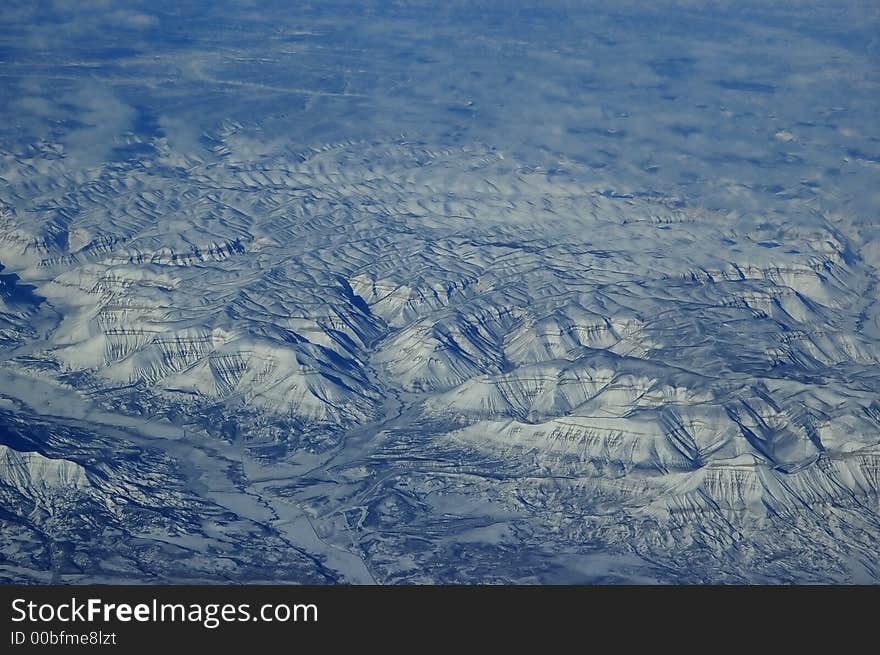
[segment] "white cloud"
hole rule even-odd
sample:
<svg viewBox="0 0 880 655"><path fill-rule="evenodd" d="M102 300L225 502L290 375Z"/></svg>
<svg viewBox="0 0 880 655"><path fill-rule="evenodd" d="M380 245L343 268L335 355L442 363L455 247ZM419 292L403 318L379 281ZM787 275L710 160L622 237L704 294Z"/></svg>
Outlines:
<svg viewBox="0 0 880 655"><path fill-rule="evenodd" d="M93 166L101 163L115 145L114 140L130 127L135 115L135 110L124 102L109 89L96 83L85 85L66 99L78 108L75 118L87 126L72 131L65 137L64 142L68 156L75 159L84 166Z"/></svg>

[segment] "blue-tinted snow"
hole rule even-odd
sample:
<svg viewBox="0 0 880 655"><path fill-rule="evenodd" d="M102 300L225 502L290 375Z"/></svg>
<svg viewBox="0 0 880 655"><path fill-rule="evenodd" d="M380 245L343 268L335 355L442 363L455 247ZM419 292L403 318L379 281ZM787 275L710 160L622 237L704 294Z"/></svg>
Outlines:
<svg viewBox="0 0 880 655"><path fill-rule="evenodd" d="M880 312L877 279L880 260L880 11L872 1L446 2L132 2L7 0L0 9L0 341L0 497L3 503L0 579L77 582L119 580L439 582L877 581Z"/></svg>

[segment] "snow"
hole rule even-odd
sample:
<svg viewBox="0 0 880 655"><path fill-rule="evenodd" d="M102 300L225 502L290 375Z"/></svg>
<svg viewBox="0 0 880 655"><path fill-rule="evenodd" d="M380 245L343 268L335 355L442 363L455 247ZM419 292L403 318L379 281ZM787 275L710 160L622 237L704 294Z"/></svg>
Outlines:
<svg viewBox="0 0 880 655"><path fill-rule="evenodd" d="M132 51L111 59L69 33L111 48L115 31L98 12L18 3L0 45L5 60L0 105L0 463L0 498L10 514L2 522L0 578L11 581L560 582L848 582L880 579L880 323L876 75L863 8L743 3L741 9L552 3L529 20L509 2L483 10L455 3L444 13L418 1L357 16L331 2L283 16L218 3L197 17L182 10L173 23L194 39L170 36L162 7L151 7L124 32ZM63 558L44 550L60 542L73 544Z"/></svg>

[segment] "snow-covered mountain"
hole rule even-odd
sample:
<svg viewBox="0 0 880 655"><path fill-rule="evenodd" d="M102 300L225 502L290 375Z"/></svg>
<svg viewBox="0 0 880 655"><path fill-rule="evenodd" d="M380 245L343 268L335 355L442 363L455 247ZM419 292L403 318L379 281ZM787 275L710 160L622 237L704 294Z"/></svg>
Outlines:
<svg viewBox="0 0 880 655"><path fill-rule="evenodd" d="M574 20L550 51L542 28L526 35L523 16L506 14L461 56L485 82L472 89L439 47L413 32L401 64L381 38L388 25L425 24L427 8L375 18L354 30L378 70L356 72L353 44L319 33L292 37L299 73L281 70L285 44L259 45L268 27L259 20L223 67L206 51L169 40L148 55L157 35L137 37L134 54L120 54L134 79L158 85L155 98L122 104L120 86L72 89L58 107L30 100L43 139L3 131L0 176L0 414L0 579L41 581L526 582L877 582L880 578L880 239L876 191L853 194L853 186L877 178L875 127L860 108L877 90L869 59L824 35L779 26L780 16L757 14L738 27L750 37L782 29L800 48L822 44L830 65L857 64L846 95L803 109L796 73L773 85L731 81L714 67L737 43L723 42L718 53L692 32L686 58L662 41L638 42L655 28L608 15L590 28L566 5ZM583 37L596 57L613 47L642 72L622 87L576 53ZM172 61L202 92L233 93L219 109L161 76L161 61ZM504 73L545 85L515 112L505 104L517 96L493 77ZM540 106L555 107L573 142L558 142L553 128L527 130ZM427 85L416 62L431 57L451 78L449 89ZM691 114L638 116L682 94ZM862 147L842 146L829 162L827 140L847 132L863 137ZM342 12L294 18L317 26L347 24ZM382 119L394 98L402 103L399 134ZM706 102L714 103L717 147L707 142ZM68 105L80 107L76 125L53 117ZM668 129L662 138L642 131L640 119ZM120 72L105 62L96 65L109 84ZM707 17L695 9L681 20L692 27ZM19 117L24 106L8 101L1 113ZM310 122L307 134L289 122L288 113ZM260 68L243 56L269 53ZM512 51L528 57L529 65L513 66ZM534 25L561 25L553 12ZM445 15L437 34L459 23ZM456 118L436 113L441 98ZM580 106L591 92L600 109ZM308 61L326 73L310 79ZM38 57L19 49L13 61ZM476 54L501 53L493 64Z"/></svg>

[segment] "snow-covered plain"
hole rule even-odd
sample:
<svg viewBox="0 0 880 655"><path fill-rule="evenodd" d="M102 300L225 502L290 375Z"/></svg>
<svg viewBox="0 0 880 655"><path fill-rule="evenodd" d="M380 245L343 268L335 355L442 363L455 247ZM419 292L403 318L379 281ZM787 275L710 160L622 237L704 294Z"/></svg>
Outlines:
<svg viewBox="0 0 880 655"><path fill-rule="evenodd" d="M677 3L541 3L541 10L510 3L323 3L293 10L285 3L154 3L114 11L99 3L9 4L0 14L0 257L0 580L47 582L351 582L357 583L880 582L880 98L878 12L870 3L842 3L832 12L812 3Z"/></svg>

